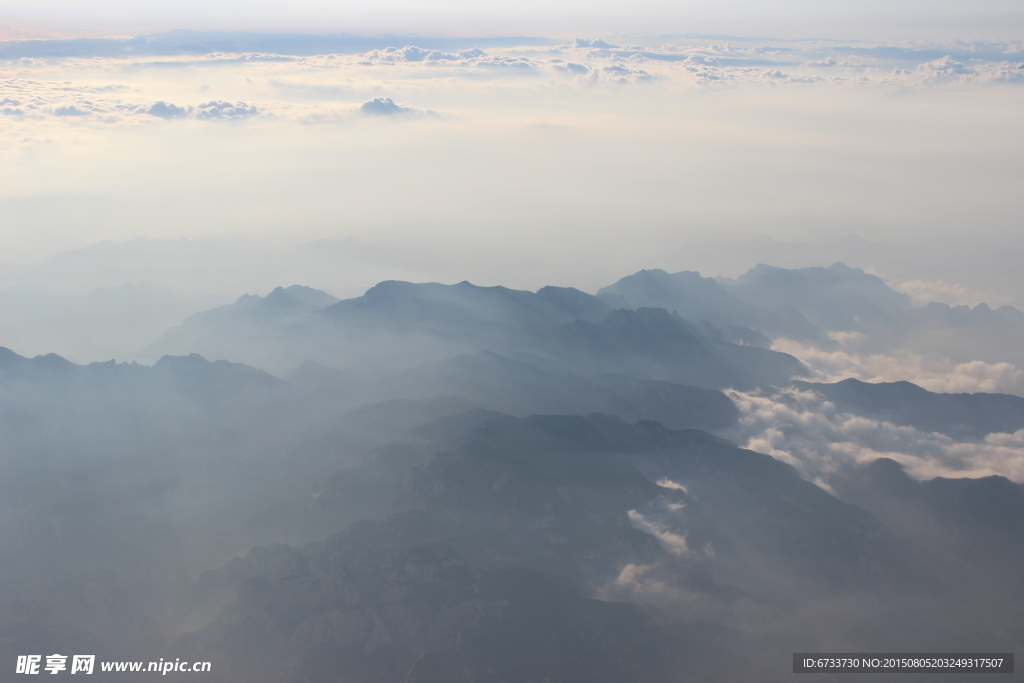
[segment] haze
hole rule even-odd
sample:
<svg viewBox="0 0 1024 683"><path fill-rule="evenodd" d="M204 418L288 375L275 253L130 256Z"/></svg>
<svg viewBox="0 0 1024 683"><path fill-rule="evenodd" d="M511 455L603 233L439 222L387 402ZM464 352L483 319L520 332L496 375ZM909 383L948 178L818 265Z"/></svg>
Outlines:
<svg viewBox="0 0 1024 683"><path fill-rule="evenodd" d="M473 683L833 680L791 671L795 652L1018 653L1024 642L1024 279L1024 134L1024 10L1018 2L471 2L26 2L6 1L0 39L0 667L58 673L63 655L95 655L98 681L128 680L115 662L209 662L208 681ZM962 680L963 672L900 677L904 681Z"/></svg>
<svg viewBox="0 0 1024 683"><path fill-rule="evenodd" d="M806 266L842 258L898 281L937 281L975 291L974 300L1014 301L1020 294L1002 265L992 268L988 255L1020 252L1022 144L1017 118L1022 102L1021 43L1014 37L971 41L975 30L931 41L793 40L789 31L754 40L622 34L609 13L606 33L583 32L584 41L519 27L531 39L443 37L500 33L500 7L489 6L494 18L485 30L347 40L296 36L273 58L274 39L228 40L217 34L164 34L151 49L119 48L115 40L86 43L7 42L0 66L0 245L7 263L25 264L101 241L185 238L284 246L344 237L421 253L421 278L538 287L553 281L593 289L639 267L691 268L732 277L767 258L735 248L751 239L817 245L806 259L779 248L779 265ZM359 107L375 98L391 98L401 116L370 116ZM866 21L923 8L900 4L859 10ZM355 281L311 283L330 288L365 287L396 272L383 270ZM449 59L379 52L408 45L440 49ZM215 293L228 296L279 282L234 282ZM186 27L203 25L204 10L187 4L180 15ZM208 102L246 103L228 116L199 108ZM851 238L889 247L850 250ZM123 5L96 5L100 10L133 16ZM624 49L586 47L600 38ZM413 29L399 22L392 33Z"/></svg>

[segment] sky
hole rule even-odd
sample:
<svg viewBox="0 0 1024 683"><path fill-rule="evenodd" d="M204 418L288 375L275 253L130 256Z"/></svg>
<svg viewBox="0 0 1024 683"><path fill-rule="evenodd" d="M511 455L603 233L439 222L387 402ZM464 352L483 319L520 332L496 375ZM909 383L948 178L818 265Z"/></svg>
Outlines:
<svg viewBox="0 0 1024 683"><path fill-rule="evenodd" d="M896 2L470 3L452 1L428 3L124 2L7 2L0 51L0 263L22 265L104 241L190 239L283 248L320 240L351 240L421 255L421 277L535 288L551 282L593 290L643 266L735 276L761 259L783 265L823 265L842 258L898 281L932 283L937 289L963 287L999 303L1019 300L1009 270L986 266L986 254L1023 251L1020 226L1024 141L1018 122L1024 95L1024 16L1021 3ZM175 31L302 31L286 40ZM774 244L761 258L749 244Z"/></svg>
<svg viewBox="0 0 1024 683"><path fill-rule="evenodd" d="M191 310L293 284L315 286L340 297L356 296L384 278L535 288L552 284L594 291L644 267L734 277L761 262L786 267L825 266L839 260L877 274L915 301L1023 306L1024 212L1024 2L911 1L521 2L295 2L6 0L0 25L0 294L26 309L37 304L18 296L156 292L172 305L163 317L132 321L135 336L150 338ZM778 397L735 395L748 429L746 445L791 461L811 479L830 462L896 454L918 477L960 472L1024 477L1019 434L965 448L944 438L864 422ZM936 391L1024 391L1024 373L1012 364L818 350L778 345L804 359L822 382L852 376L872 381L911 379ZM105 343L72 359L106 360L114 342ZM24 342L23 353L53 350Z"/></svg>
<svg viewBox="0 0 1024 683"><path fill-rule="evenodd" d="M6 0L4 12L9 28L46 34L131 34L175 28L308 32L420 33L442 35L527 35L591 32L697 33L780 38L816 38L888 40L958 38L1010 38L1024 26L1024 9L1019 2L984 0L968 3L957 0L864 0L857 2L846 0L643 0L627 3L620 0L560 1L522 0L514 3L500 0L388 0L381 2L336 2L325 0L298 0L287 3L271 0L87 0Z"/></svg>

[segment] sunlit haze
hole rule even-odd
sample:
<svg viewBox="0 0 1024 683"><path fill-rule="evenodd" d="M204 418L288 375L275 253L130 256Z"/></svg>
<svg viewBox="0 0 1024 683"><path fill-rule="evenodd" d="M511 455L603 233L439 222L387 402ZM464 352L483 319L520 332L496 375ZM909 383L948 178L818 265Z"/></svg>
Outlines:
<svg viewBox="0 0 1024 683"><path fill-rule="evenodd" d="M0 676L85 674L112 683L158 672L170 683L538 683L822 683L854 670L931 683L1011 670L1024 645L1024 83L1024 4L1019 0L656 0L622 1L462 0L2 0L0 31Z"/></svg>

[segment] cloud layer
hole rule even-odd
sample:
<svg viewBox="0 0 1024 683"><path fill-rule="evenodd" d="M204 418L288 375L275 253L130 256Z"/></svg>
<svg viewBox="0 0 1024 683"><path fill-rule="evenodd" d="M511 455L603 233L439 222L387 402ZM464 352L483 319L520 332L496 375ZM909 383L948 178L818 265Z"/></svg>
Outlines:
<svg viewBox="0 0 1024 683"><path fill-rule="evenodd" d="M1020 43L951 43L914 46L781 41L775 44L731 43L619 45L597 38L579 38L566 45L509 44L507 39L491 39L500 46L447 50L436 47L408 44L356 51L372 41L354 36L346 38L347 51L316 53L310 50L334 45L315 36L294 36L290 40L235 37L230 42L220 34L154 35L128 50L126 41L31 41L0 43L0 115L9 121L55 117L68 122L136 123L147 120L248 118L260 114L311 116L315 120L335 120L302 100L314 93L321 99L347 100L348 110L362 109L357 97L382 80L415 83L423 80L484 79L517 88L520 77L528 75L554 89L569 83L585 87L637 85L660 82L662 89L794 85L826 87L872 87L906 89L1024 83L1024 50ZM253 87L245 99L207 90L218 99L183 99L178 91L182 77L214 81L243 77L246 83L278 84L273 92ZM279 49L275 51L224 51L226 45ZM98 74L117 75L118 82L95 83Z"/></svg>
<svg viewBox="0 0 1024 683"><path fill-rule="evenodd" d="M1024 372L1009 362L988 363L978 360L958 364L944 357L923 355L906 351L896 352L891 355L881 354L856 353L845 350L824 350L787 339L780 339L773 342L773 349L795 355L811 370L808 380L829 383L852 377L867 382L890 382L906 380L932 391L944 393L1008 393L1024 396Z"/></svg>
<svg viewBox="0 0 1024 683"><path fill-rule="evenodd" d="M978 441L958 441L944 435L842 412L813 392L789 389L765 395L753 393L731 392L731 397L741 412L740 427L735 437L746 448L771 455L794 466L806 477L827 489L831 478L850 466L862 464L884 457L899 461L912 476L922 479L937 477L974 477L1001 475L1017 482L1024 482L1024 429L1015 433L993 433Z"/></svg>
<svg viewBox="0 0 1024 683"><path fill-rule="evenodd" d="M205 237L261 231L275 239L370 238L404 244L416 238L442 254L441 242L471 246L480 253L514 253L534 265L481 266L488 283L547 284L568 264L563 283L596 288L639 268L692 268L729 275L720 266L684 260L703 246L768 234L789 244L816 235L852 232L877 241L907 230L1004 229L1021 213L1015 165L1021 154L1015 114L1024 91L1014 80L984 80L1024 61L1013 43L886 44L843 42L637 38L581 33L578 40L540 41L415 39L393 36L349 47L293 37L185 36L148 41L146 50L103 52L75 43L9 50L0 62L0 205L5 223L22 227L0 235L6 260L15 249L42 255L107 239ZM469 260L452 255L450 276L462 280Z"/></svg>

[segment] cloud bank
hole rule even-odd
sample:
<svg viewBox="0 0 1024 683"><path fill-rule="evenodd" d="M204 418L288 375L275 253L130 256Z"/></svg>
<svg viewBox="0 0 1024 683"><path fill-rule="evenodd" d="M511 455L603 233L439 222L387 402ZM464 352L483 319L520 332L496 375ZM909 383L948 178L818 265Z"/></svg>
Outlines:
<svg viewBox="0 0 1024 683"><path fill-rule="evenodd" d="M829 383L852 377L867 382L892 382L906 380L932 391L943 393L1007 393L1024 396L1024 371L1009 362L988 363L980 360L956 363L945 357L923 355L906 351L896 352L891 355L881 354L856 353L845 350L824 350L787 339L773 341L773 349L794 355L807 365L811 372L808 380Z"/></svg>
<svg viewBox="0 0 1024 683"><path fill-rule="evenodd" d="M640 267L670 268L717 235L724 244L766 233L789 244L836 230L887 240L902 226L929 226L930 232L970 224L995 233L1019 214L1014 165L1021 152L1013 115L1024 91L1011 77L1024 56L1015 43L894 43L648 38L577 33L578 40L434 39L393 35L343 47L319 38L190 34L143 41L146 47L104 52L106 43L7 44L0 66L0 154L4 154L1 200L5 221L25 228L0 236L6 254L23 249L42 255L107 239L219 236L258 229L283 240L381 236L387 242L443 240L497 253L496 243L525 244L524 235L544 241L545 249L524 246L516 253L537 263L511 275L544 285L541 270L572 259L567 281L588 288ZM95 159L91 173L76 173L74 160ZM623 230L637 231L638 240L622 240ZM397 193L408 199L399 207L388 199Z"/></svg>
<svg viewBox="0 0 1024 683"><path fill-rule="evenodd" d="M901 463L915 478L1004 476L1016 482L1024 482L1024 430L1013 433L993 433L978 441L958 441L944 435L842 412L814 392L788 389L766 395L731 391L730 396L741 412L740 427L735 437L743 447L770 455L796 467L806 478L828 489L830 478L842 473L845 468L886 457Z"/></svg>
<svg viewBox="0 0 1024 683"><path fill-rule="evenodd" d="M619 45L597 38L578 38L568 45L538 45L536 40L487 39L461 49L443 49L442 45L458 45L460 40L446 39L360 50L384 38L292 36L174 32L127 40L55 41L10 41L0 44L0 115L9 120L56 118L69 122L133 123L192 118L203 120L250 118L264 113L325 121L337 120L303 98L346 100L364 112L356 97L382 78L413 84L423 80L484 79L519 90L519 77L526 75L542 81L547 89L569 83L585 87L616 87L660 83L663 89L794 85L814 87L942 88L1024 83L1024 50L1020 43L953 43L909 46L780 41L775 44L732 43ZM220 96L216 99L182 101L178 80L164 77L171 72L206 81L244 77L246 83L275 84L272 92L257 88L245 97ZM116 74L120 82L96 84L100 74ZM366 72L366 68L388 68L387 72ZM331 75L309 78L326 69Z"/></svg>

